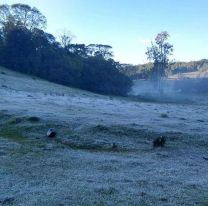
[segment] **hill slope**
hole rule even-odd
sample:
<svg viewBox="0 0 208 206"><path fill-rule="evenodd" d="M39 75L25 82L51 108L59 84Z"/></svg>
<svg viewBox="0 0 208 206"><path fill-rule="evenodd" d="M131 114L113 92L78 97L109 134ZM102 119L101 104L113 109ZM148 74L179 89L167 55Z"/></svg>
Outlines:
<svg viewBox="0 0 208 206"><path fill-rule="evenodd" d="M151 102L140 102L125 98L119 98L99 95L84 91L65 87L13 72L0 67L0 142L0 162L1 166L0 173L0 204L5 205L65 205L187 205L201 205L207 203L208 187L208 181L207 150L208 140L206 136L208 129L207 121L208 117L207 106L198 104L162 104ZM166 136L168 145L164 148L152 149L152 141L160 135ZM48 139L45 135L50 127L56 128L58 134L55 139Z"/></svg>

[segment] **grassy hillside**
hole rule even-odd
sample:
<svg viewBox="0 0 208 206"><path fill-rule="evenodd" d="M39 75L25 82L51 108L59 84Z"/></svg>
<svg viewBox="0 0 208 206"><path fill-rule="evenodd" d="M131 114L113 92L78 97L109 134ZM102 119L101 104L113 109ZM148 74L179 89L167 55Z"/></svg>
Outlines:
<svg viewBox="0 0 208 206"><path fill-rule="evenodd" d="M90 92L63 86L25 75L2 68L0 68L0 163L0 205L27 206L47 206L90 205L95 206L102 205L117 206L130 205L168 206L185 205L199 206L207 204L208 188L207 146L208 142L206 137L208 130L206 122L208 118L207 103L185 104L169 104L157 102L141 102L136 99L98 95ZM153 148L153 140L163 135L167 140L164 148ZM55 128L57 135L54 139L47 138L46 133L49 128Z"/></svg>
<svg viewBox="0 0 208 206"><path fill-rule="evenodd" d="M173 75L174 74L179 73L183 73L199 71L201 72L208 71L208 60L206 59L198 61L184 62L177 62L171 65L170 69Z"/></svg>

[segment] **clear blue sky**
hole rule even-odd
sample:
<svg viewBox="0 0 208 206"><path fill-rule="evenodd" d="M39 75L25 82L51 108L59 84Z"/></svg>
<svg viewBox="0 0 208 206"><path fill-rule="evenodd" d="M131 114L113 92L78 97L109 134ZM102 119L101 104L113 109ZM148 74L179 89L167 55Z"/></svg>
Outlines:
<svg viewBox="0 0 208 206"><path fill-rule="evenodd" d="M73 42L86 44L95 43L109 44L113 47L115 58L123 63L134 63L132 64L144 63L147 61L145 56L146 48L155 35L161 31L166 30L171 36L170 41L174 46L174 53L173 58L177 60L196 60L204 58L208 58L208 0L0 0L1 4L25 3L38 8L48 19L48 31L55 35L59 29L68 28L76 37Z"/></svg>

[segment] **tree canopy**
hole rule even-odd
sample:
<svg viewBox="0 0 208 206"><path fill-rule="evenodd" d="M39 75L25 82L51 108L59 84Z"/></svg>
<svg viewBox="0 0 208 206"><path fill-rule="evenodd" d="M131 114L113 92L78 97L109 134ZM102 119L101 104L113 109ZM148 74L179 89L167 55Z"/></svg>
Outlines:
<svg viewBox="0 0 208 206"><path fill-rule="evenodd" d="M30 7L29 5L23 4L14 4L10 6L6 4L2 4L4 5L0 5L0 26L2 27L6 27L10 25L17 26L21 26L30 30L39 29L45 29L47 25L47 21L46 18L38 9L34 7Z"/></svg>
<svg viewBox="0 0 208 206"><path fill-rule="evenodd" d="M146 54L148 59L152 62L153 62L154 67L153 65L152 75L153 79L158 83L158 87L160 87L160 81L163 76L165 76L165 72L168 67L169 60L169 56L172 55L173 49L173 45L172 45L168 42L169 34L165 31L164 31L156 35L155 41L153 44L153 41L151 47L148 47L147 50Z"/></svg>
<svg viewBox="0 0 208 206"><path fill-rule="evenodd" d="M120 64L116 62L112 59L113 56L112 47L108 45L98 44L92 44L88 45L82 44L77 44L71 43L72 39L69 33L62 33L60 37L59 41L51 34L44 31L47 22L45 16L36 9L24 4L16 4L12 5L1 5L0 8L0 65L7 67L14 70L33 75L58 83L91 91L105 94L124 95L129 91L132 83L130 79L120 72Z"/></svg>

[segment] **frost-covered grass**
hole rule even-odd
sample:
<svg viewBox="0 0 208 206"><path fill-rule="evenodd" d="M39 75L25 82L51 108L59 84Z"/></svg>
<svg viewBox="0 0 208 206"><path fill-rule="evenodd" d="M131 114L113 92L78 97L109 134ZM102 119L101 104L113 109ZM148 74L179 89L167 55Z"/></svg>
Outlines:
<svg viewBox="0 0 208 206"><path fill-rule="evenodd" d="M208 201L208 168L207 164L208 154L208 141L207 137L208 129L207 119L208 121L207 100L205 96L199 103L182 104L151 102L139 101L135 99L103 96L80 90L65 87L13 72L0 68L0 186L0 205L31 206L105 205L165 205L169 206L176 205L206 205ZM153 148L153 140L161 135L167 137L165 148ZM46 137L46 133L49 128L55 128L57 132L56 138L52 139ZM161 114L168 114L168 118L161 118Z"/></svg>

